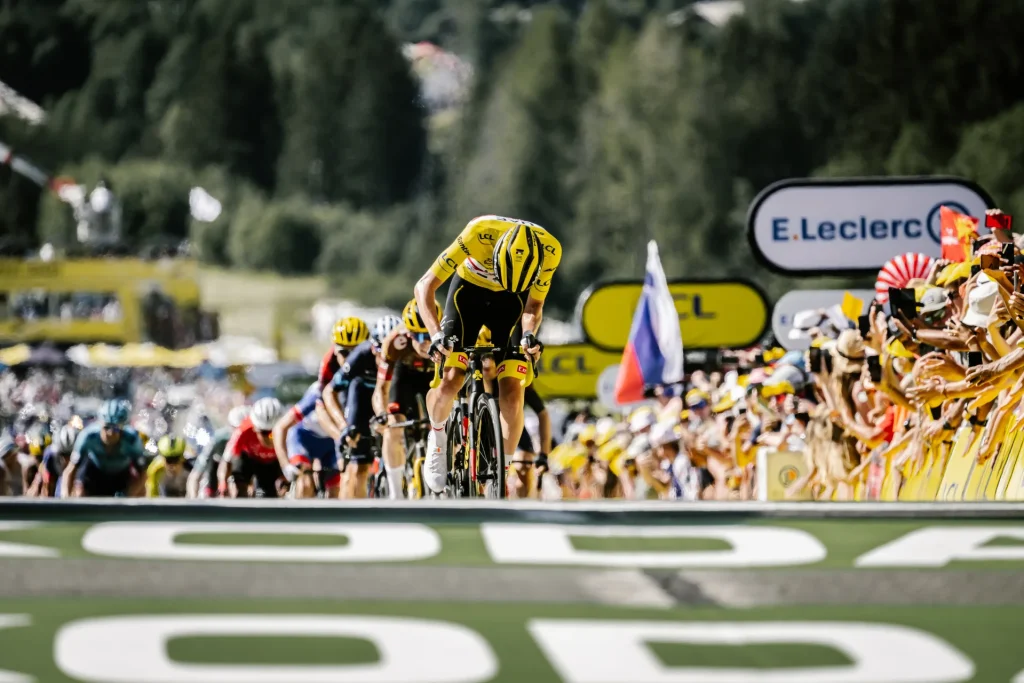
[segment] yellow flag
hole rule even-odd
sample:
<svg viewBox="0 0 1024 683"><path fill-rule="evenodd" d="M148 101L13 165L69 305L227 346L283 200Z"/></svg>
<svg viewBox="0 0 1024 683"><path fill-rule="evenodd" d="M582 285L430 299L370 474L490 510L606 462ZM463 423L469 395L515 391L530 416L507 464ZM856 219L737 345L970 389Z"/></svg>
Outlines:
<svg viewBox="0 0 1024 683"><path fill-rule="evenodd" d="M864 301L847 291L844 295L841 307L843 314L850 320L855 323L863 313L864 305Z"/></svg>

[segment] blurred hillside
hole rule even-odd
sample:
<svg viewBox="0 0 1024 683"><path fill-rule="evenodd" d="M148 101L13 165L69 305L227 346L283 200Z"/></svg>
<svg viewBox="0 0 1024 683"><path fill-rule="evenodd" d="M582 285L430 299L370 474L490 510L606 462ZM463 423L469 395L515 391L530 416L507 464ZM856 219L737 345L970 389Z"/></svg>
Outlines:
<svg viewBox="0 0 1024 683"><path fill-rule="evenodd" d="M956 173L976 179L1010 212L1024 212L1024 2L901 0L756 0L724 23L680 0L572 0L510 3L497 0L381 0L371 3L336 0L0 0L0 80L48 112L42 125L0 115L0 140L46 168L90 184L105 175L124 202L126 237L140 243L168 236L190 237L201 258L211 264L329 277L333 292L371 304L401 305L414 281L469 218L486 212L517 216L550 227L562 241L566 255L550 303L564 315L580 290L596 278L640 274L644 236L660 239L669 276L754 278L777 295L786 284L755 266L744 236L745 208L758 190L776 179L795 176ZM8 169L0 167L0 237L9 249L70 242L74 228L67 207ZM198 183L223 202L226 211L212 224L191 221L187 190Z"/></svg>

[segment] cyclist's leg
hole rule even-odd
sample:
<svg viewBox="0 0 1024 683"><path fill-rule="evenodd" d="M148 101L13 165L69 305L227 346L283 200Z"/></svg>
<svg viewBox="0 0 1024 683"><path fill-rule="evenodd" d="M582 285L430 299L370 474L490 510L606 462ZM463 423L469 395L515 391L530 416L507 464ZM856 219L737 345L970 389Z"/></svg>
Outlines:
<svg viewBox="0 0 1024 683"><path fill-rule="evenodd" d="M487 290L465 282L456 274L451 281L441 322L441 330L446 338L455 337L455 350L448 356L438 387L430 389L426 397L426 404L431 426L428 437L427 452L423 470L424 483L426 487L438 493L444 490L447 480L447 437L445 426L456 398L463 385L469 358L459 352L468 340L475 339L483 322L481 315L487 308Z"/></svg>
<svg viewBox="0 0 1024 683"><path fill-rule="evenodd" d="M312 459L306 439L302 438L308 433L300 426L296 426L288 431L286 438L286 451L290 464L299 468L303 473L294 479L294 498L309 498L313 496L312 467Z"/></svg>
<svg viewBox="0 0 1024 683"><path fill-rule="evenodd" d="M230 466L230 475L228 476L229 490L229 495L233 498L249 498L251 481L253 476L252 459L244 454L239 457L229 460Z"/></svg>
<svg viewBox="0 0 1024 683"><path fill-rule="evenodd" d="M254 461L254 467L257 490L261 492L264 498L279 498L278 481L283 475L280 464L276 458L272 460L260 461Z"/></svg>
<svg viewBox="0 0 1024 683"><path fill-rule="evenodd" d="M307 450L313 460L319 462L321 474L321 484L327 498L340 498L342 474L338 471L339 467L337 451L333 439L322 437L315 434L310 434L305 438L307 445Z"/></svg>
<svg viewBox="0 0 1024 683"><path fill-rule="evenodd" d="M404 498L403 479L405 464L405 440L404 429L387 428L382 435L382 452L388 485L389 499L396 500ZM407 410L407 398L410 393L412 376L403 365L399 365L395 370L389 393L388 424L406 421L406 415L416 414Z"/></svg>
<svg viewBox="0 0 1024 683"><path fill-rule="evenodd" d="M525 386L521 383L530 378L530 370L528 362L518 346L522 335L520 323L525 303L525 294L496 293L497 299L491 309L491 318L489 326L492 332L492 338L504 349L498 362L497 375L499 387L499 404L504 440L504 453L514 453L524 427L523 408L524 404Z"/></svg>
<svg viewBox="0 0 1024 683"><path fill-rule="evenodd" d="M532 464L536 454L533 446L532 439L527 429L524 427L513 457L511 459L508 476L509 498L523 498L528 497L533 493L531 484L533 471Z"/></svg>
<svg viewBox="0 0 1024 683"><path fill-rule="evenodd" d="M352 423L356 429L354 436L358 435L355 446L353 445L343 481L343 498L365 498L367 494L367 481L374 458L372 451L373 438L368 424L374 415L372 403L373 387L365 384L362 379L357 378L349 385L347 404L353 406L354 410Z"/></svg>

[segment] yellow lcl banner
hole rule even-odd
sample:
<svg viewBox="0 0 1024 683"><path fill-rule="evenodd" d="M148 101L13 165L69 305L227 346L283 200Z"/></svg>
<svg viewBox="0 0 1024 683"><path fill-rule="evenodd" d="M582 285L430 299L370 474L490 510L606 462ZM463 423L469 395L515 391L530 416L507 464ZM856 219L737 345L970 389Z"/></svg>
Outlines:
<svg viewBox="0 0 1024 683"><path fill-rule="evenodd" d="M712 349L724 347L738 348L754 345L764 333L769 321L769 308L765 295L752 284L740 281L699 282L691 281L669 281L669 289L674 299L679 318L682 339L685 349ZM628 281L597 285L583 295L577 310L585 337L593 346L606 351L621 351L627 343L633 316L642 292L642 281Z"/></svg>
<svg viewBox="0 0 1024 683"><path fill-rule="evenodd" d="M597 349L587 344L546 345L538 365L538 373L532 385L543 398L592 399L597 398L597 387L600 374L609 366L618 364L621 359L621 352L611 353Z"/></svg>

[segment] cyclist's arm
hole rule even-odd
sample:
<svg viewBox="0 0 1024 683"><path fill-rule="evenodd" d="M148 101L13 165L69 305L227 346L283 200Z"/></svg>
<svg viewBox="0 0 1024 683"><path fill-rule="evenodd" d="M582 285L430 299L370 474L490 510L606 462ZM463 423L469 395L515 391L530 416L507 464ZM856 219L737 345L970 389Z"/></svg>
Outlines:
<svg viewBox="0 0 1024 683"><path fill-rule="evenodd" d="M339 428L339 437L340 431L347 423L345 419L345 414L338 397L338 393L341 388L341 382L338 377L341 375L340 371L335 376L334 381L327 385L322 394L323 404L334 425Z"/></svg>
<svg viewBox="0 0 1024 683"><path fill-rule="evenodd" d="M429 334L433 337L440 329L439 322L436 317L436 312L434 304L437 292L444 280L437 276L432 269L423 275L414 288L414 294L421 318Z"/></svg>
<svg viewBox="0 0 1024 683"><path fill-rule="evenodd" d="M387 413L388 400L391 384L391 379L383 380L379 376L375 387L372 399L372 404L375 415L382 415Z"/></svg>
<svg viewBox="0 0 1024 683"><path fill-rule="evenodd" d="M290 410L286 411L273 427L272 432L272 439L275 452L280 465L284 471L289 464L286 447L286 440L288 433L298 422L302 418L295 405Z"/></svg>
<svg viewBox="0 0 1024 683"><path fill-rule="evenodd" d="M74 453L62 475L61 482L61 497L66 499L71 497L72 487L79 468L79 462Z"/></svg>
<svg viewBox="0 0 1024 683"><path fill-rule="evenodd" d="M330 437L336 441L340 438L340 429L328 411L323 400L317 402L315 409L318 421L321 426L327 433Z"/></svg>
<svg viewBox="0 0 1024 683"><path fill-rule="evenodd" d="M537 334L542 321L542 315L544 300L536 298L531 294L526 304L522 317L522 330L524 334L530 332Z"/></svg>

